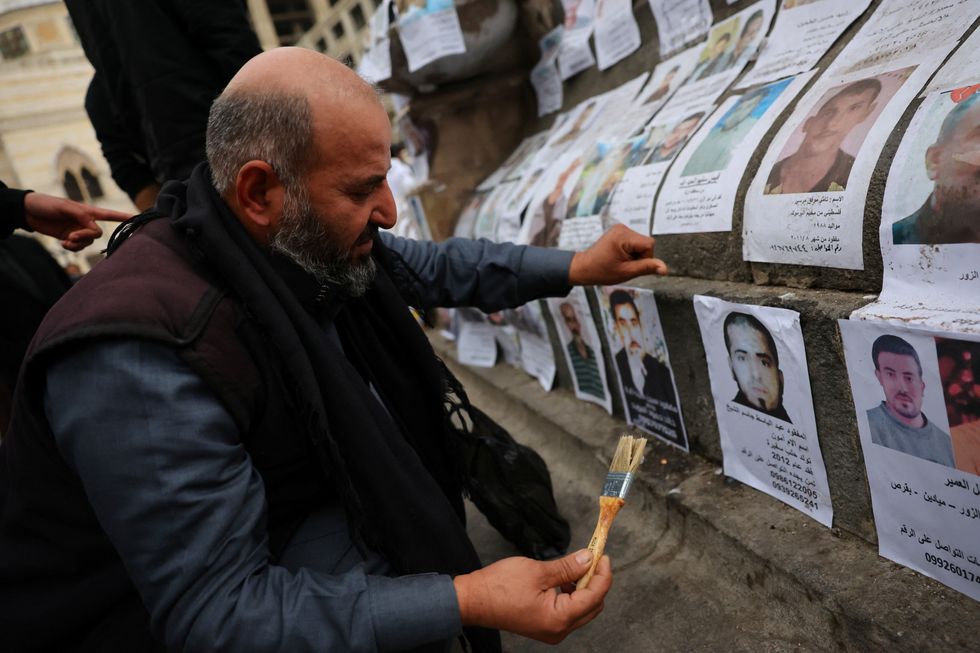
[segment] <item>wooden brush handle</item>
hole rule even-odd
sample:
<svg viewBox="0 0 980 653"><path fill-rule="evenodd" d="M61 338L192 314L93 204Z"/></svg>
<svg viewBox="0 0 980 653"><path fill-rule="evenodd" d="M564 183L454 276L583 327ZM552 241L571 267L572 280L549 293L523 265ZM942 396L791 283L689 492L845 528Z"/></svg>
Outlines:
<svg viewBox="0 0 980 653"><path fill-rule="evenodd" d="M595 571L597 565L603 554L610 528L618 512L625 503L624 498L601 496L599 500L600 510L599 518L588 548L594 555L588 571L576 584L576 589L584 589L588 586Z"/></svg>

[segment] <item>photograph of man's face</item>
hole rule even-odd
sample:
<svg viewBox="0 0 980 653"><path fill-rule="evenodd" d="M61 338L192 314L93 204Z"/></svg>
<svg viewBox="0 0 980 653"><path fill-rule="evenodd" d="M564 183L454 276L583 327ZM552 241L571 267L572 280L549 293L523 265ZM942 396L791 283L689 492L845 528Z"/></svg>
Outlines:
<svg viewBox="0 0 980 653"><path fill-rule="evenodd" d="M778 352L775 341L769 331L759 319L747 313L733 312L727 316L723 326L725 343L728 354L731 371L738 387L738 393L733 401L749 406L764 413L790 421L782 405L783 385L783 376L779 366Z"/></svg>
<svg viewBox="0 0 980 653"><path fill-rule="evenodd" d="M922 156L926 174L932 185L930 194L915 212L892 225L894 245L917 244L931 244L980 243L980 93L975 92L958 102L947 114L935 139Z"/></svg>
<svg viewBox="0 0 980 653"><path fill-rule="evenodd" d="M560 305L559 309L566 327L573 338L581 337L581 325L579 321L577 313L573 305L569 302L565 302Z"/></svg>
<svg viewBox="0 0 980 653"><path fill-rule="evenodd" d="M845 191L856 156L875 122L891 98L914 70L914 66L830 88L822 97L786 143L765 184L764 194L780 194Z"/></svg>
<svg viewBox="0 0 980 653"><path fill-rule="evenodd" d="M646 351L643 342L643 333L639 313L633 299L610 305L613 314L616 333L623 348L630 356L642 355Z"/></svg>
<svg viewBox="0 0 980 653"><path fill-rule="evenodd" d="M919 361L913 350L909 353L888 351L882 351L877 354L875 376L881 386L884 396L885 406L896 419L907 424L921 423L922 407L925 385L922 379Z"/></svg>

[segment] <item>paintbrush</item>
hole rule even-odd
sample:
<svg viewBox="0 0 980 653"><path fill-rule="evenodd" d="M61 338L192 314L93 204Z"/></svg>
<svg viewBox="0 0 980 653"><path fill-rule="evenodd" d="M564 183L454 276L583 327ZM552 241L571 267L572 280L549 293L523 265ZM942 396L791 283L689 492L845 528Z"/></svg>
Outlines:
<svg viewBox="0 0 980 653"><path fill-rule="evenodd" d="M594 554L589 570L576 584L576 589L586 589L602 556L612 522L624 504L636 471L642 460L647 439L624 435L620 439L610 465L608 473L599 498L600 512L598 523L587 548Z"/></svg>

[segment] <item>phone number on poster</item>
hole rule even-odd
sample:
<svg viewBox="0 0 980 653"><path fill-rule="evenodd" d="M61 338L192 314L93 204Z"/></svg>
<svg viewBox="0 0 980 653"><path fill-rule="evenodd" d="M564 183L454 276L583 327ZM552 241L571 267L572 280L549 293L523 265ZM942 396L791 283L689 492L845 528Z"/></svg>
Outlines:
<svg viewBox="0 0 980 653"><path fill-rule="evenodd" d="M817 503L815 500L817 494L813 489L805 487L798 483L776 472L769 472L773 480L772 485L773 488L799 501L805 506L813 510L817 510Z"/></svg>
<svg viewBox="0 0 980 653"><path fill-rule="evenodd" d="M942 558L926 552L925 559L930 563L970 581L980 584L980 576L975 575L973 572L964 569L955 564L948 561Z"/></svg>

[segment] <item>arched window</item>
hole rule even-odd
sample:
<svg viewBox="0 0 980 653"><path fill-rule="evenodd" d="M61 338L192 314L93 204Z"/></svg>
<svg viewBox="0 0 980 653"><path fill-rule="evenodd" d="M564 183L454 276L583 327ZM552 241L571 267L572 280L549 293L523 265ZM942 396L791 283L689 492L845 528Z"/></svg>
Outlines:
<svg viewBox="0 0 980 653"><path fill-rule="evenodd" d="M90 171L88 167L83 166L81 169L81 177L88 195L91 200L98 199L104 197L104 193L102 189L101 184L97 176Z"/></svg>
<svg viewBox="0 0 980 653"><path fill-rule="evenodd" d="M73 172L66 170L63 176L63 186L66 196L70 199L77 201L84 201L85 199L77 177Z"/></svg>

